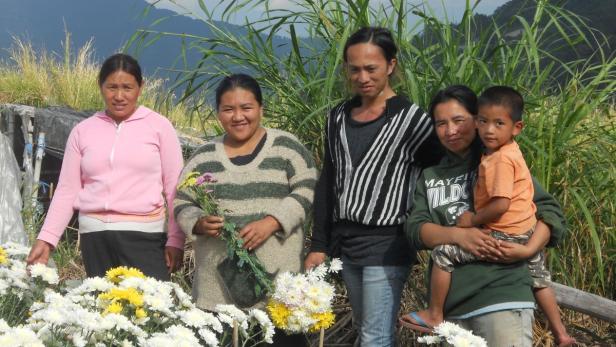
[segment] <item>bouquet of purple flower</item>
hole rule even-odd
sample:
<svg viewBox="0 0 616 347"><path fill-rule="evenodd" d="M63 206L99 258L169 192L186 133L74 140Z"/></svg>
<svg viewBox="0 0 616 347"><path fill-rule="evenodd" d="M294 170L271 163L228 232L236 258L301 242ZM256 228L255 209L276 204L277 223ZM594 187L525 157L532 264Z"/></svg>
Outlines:
<svg viewBox="0 0 616 347"><path fill-rule="evenodd" d="M272 283L271 276L254 253L250 252L243 247L243 240L239 236L238 228L234 223L230 223L225 219L219 238L223 240L226 244L228 258L219 265L219 271L223 278L223 282L232 282L235 284L225 283L229 292L239 306L251 306L262 299L272 288ZM212 215L224 217L224 213L229 211L221 210L215 198L214 191L214 185L217 181L214 175L208 172L201 174L197 172L190 172L177 189L186 189L191 191L194 195L196 202L205 213L207 215ZM230 288L240 283L254 281L252 296L245 293L243 295L237 294L234 297L234 291ZM243 276L254 277L240 279L227 277L234 271L228 271L230 266L234 266L239 270L243 272Z"/></svg>

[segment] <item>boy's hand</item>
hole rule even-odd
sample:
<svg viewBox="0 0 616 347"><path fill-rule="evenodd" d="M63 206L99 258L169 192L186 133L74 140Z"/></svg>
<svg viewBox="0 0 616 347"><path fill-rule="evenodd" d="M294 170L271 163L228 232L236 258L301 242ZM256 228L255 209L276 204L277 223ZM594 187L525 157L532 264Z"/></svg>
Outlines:
<svg viewBox="0 0 616 347"><path fill-rule="evenodd" d="M474 226L472 221L473 217L475 214L469 211L465 211L464 213L457 217L456 224L459 227L472 227Z"/></svg>

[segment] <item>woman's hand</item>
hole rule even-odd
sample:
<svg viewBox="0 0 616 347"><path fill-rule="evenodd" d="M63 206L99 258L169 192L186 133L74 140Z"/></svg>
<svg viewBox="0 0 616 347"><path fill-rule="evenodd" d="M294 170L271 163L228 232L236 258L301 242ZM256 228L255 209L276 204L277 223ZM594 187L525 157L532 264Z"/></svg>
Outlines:
<svg viewBox="0 0 616 347"><path fill-rule="evenodd" d="M172 273L178 270L182 266L183 262L183 256L184 252L183 249L176 248L171 246L165 246L165 259L167 268L169 273Z"/></svg>
<svg viewBox="0 0 616 347"><path fill-rule="evenodd" d="M47 265L50 255L54 247L50 244L44 241L37 239L30 252L26 259L27 265L32 265L38 263Z"/></svg>
<svg viewBox="0 0 616 347"><path fill-rule="evenodd" d="M490 231L472 227L474 228L459 228L453 232L452 236L454 236L456 244L462 249L471 253L479 259L484 259L491 255L498 254L498 242L499 241L490 236Z"/></svg>
<svg viewBox="0 0 616 347"><path fill-rule="evenodd" d="M224 221L222 217L216 216L205 216L198 219L193 228L192 233L196 235L204 235L212 237L218 237L223 226Z"/></svg>
<svg viewBox="0 0 616 347"><path fill-rule="evenodd" d="M266 216L265 218L248 224L240 230L239 235L243 240L243 248L250 250L254 249L261 245L265 241L276 231L281 229L281 226L275 218L271 216Z"/></svg>
<svg viewBox="0 0 616 347"><path fill-rule="evenodd" d="M528 246L512 242L504 241L499 241L499 246L496 248L497 252L491 252L487 254L485 259L492 262L505 263L512 263L525 260L531 257L533 254Z"/></svg>
<svg viewBox="0 0 616 347"><path fill-rule="evenodd" d="M325 261L327 256L326 253L322 252L310 252L306 257L304 262L304 266L305 270L309 270L319 265Z"/></svg>

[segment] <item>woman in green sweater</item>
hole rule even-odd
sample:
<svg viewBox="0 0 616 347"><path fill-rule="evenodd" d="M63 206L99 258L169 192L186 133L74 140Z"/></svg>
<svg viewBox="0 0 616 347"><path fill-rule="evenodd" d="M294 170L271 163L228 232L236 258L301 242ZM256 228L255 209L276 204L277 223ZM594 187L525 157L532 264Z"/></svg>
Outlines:
<svg viewBox="0 0 616 347"><path fill-rule="evenodd" d="M245 248L254 252L269 273L276 274L288 271L300 272L303 256L304 234L303 226L312 204L317 172L311 153L291 134L277 129L267 129L261 126L263 111L261 90L256 80L245 74L235 74L222 79L216 91L216 104L219 120L225 131L224 135L217 137L197 150L187 163L181 175L180 182L192 171L212 173L218 181L211 186L221 209L226 212L227 221L237 224ZM205 216L188 190L179 190L173 204L176 219L182 230L193 242L196 266L193 283L193 297L200 308L212 310L217 304L235 304L225 289L217 267L226 257L226 244L219 237L223 222L222 216ZM282 342L278 344L300 346L304 343L299 336L299 340ZM277 334L273 339L282 338L285 334Z"/></svg>
<svg viewBox="0 0 616 347"><path fill-rule="evenodd" d="M531 288L532 281L524 260L539 251L546 245L553 246L561 239L566 230L563 214L557 202L534 181L535 194L534 201L537 207L537 226L534 235L526 246L504 242L495 243L491 237L476 228L456 228L456 218L465 211L472 208L472 190L481 153L481 143L476 133L473 117L477 112L477 96L466 86L453 86L439 92L433 100L430 110L437 136L447 151L445 158L437 165L424 170L418 181L412 211L404 227L415 250L429 249L442 244L455 244L486 261L457 266L453 274L449 293L446 300L444 313L447 320L455 320L464 327L485 338L489 346L531 346L534 300ZM413 317L406 315L400 318L402 324L418 324Z"/></svg>

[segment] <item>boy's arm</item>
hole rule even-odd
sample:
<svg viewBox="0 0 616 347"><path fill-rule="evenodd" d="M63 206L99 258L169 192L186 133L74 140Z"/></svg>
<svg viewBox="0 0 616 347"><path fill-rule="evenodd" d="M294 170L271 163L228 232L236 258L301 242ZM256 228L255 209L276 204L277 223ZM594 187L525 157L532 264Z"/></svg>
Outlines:
<svg viewBox="0 0 616 347"><path fill-rule="evenodd" d="M475 213L470 212L466 212L458 218L457 225L461 227L468 227L479 226L493 222L499 219L509 208L511 202L509 198L503 197L494 197L481 209Z"/></svg>

